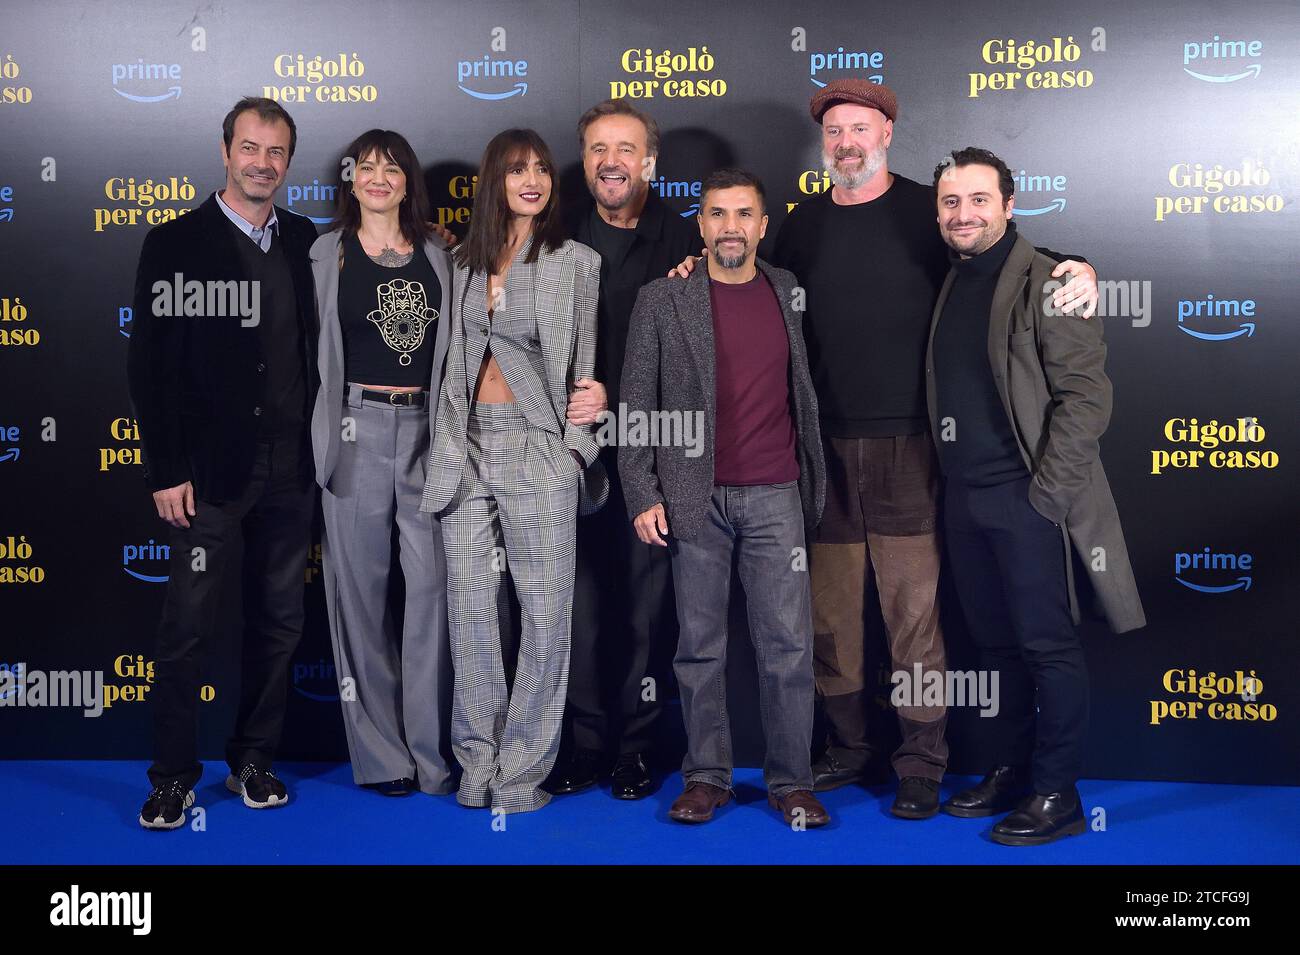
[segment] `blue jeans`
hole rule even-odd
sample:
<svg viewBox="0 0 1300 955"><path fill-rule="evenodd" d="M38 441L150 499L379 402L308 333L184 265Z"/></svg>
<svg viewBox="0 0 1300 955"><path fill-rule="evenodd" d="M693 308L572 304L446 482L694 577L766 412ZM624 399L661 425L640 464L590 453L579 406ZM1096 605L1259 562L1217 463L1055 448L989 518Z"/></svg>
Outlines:
<svg viewBox="0 0 1300 955"><path fill-rule="evenodd" d="M769 792L778 797L794 790L812 788L810 756L814 700L811 597L802 513L797 481L777 485L717 486L713 489L708 517L693 540L669 539L680 631L674 669L680 689L689 749L682 770L685 782L699 781L730 789L732 774L732 757L725 684L729 591L733 553L737 556L740 579L747 599L749 627L756 657L761 716L766 744L764 776Z"/></svg>

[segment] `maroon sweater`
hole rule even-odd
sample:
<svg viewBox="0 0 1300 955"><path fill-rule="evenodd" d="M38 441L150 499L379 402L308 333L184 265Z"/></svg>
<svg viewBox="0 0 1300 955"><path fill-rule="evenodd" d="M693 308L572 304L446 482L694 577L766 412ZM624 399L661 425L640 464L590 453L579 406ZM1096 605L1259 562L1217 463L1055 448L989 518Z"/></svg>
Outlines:
<svg viewBox="0 0 1300 955"><path fill-rule="evenodd" d="M782 483L799 479L799 469L795 455L795 429L790 408L789 379L789 340L777 296L761 270L751 281L739 285L710 282L710 295L715 341L716 411L714 485L750 485Z"/></svg>

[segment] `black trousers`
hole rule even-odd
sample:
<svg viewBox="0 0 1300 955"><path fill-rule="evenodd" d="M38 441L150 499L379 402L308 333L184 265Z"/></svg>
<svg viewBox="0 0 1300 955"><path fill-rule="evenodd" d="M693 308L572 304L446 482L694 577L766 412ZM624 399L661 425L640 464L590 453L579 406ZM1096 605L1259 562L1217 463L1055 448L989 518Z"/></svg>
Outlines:
<svg viewBox="0 0 1300 955"><path fill-rule="evenodd" d="M945 534L954 581L980 660L980 669L999 673L999 714L977 719L978 728L988 734L993 765L1032 766L1033 788L1040 793L1068 791L1080 776L1088 727L1089 691L1084 652L1070 613L1061 529L1034 509L1028 499L1029 477L991 487L968 487L949 480L945 490Z"/></svg>
<svg viewBox="0 0 1300 955"><path fill-rule="evenodd" d="M567 699L566 744L574 748L625 754L651 751L655 725L661 711L677 633L669 550L640 542L627 513L612 454L605 461L611 484L609 500L601 510L578 520L576 572Z"/></svg>
<svg viewBox="0 0 1300 955"><path fill-rule="evenodd" d="M240 699L235 726L226 748L226 760L234 775L247 763L270 769L280 739L285 710L290 659L301 637L304 618L304 579L313 512L314 484L303 478L301 441L297 437L259 443L248 485L240 499L218 504L197 500L189 528L171 528L169 577L155 653L155 682L150 694L155 759L147 774L155 787L178 779L191 789L202 775L197 752L198 702L201 665L212 648L230 636L222 626L230 576L242 553L243 614Z"/></svg>

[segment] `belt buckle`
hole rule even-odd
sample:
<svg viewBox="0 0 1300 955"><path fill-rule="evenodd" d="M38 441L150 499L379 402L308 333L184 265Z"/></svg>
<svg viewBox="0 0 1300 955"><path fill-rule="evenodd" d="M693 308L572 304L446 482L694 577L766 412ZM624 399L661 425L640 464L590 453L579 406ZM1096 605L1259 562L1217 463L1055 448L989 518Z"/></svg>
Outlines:
<svg viewBox="0 0 1300 955"><path fill-rule="evenodd" d="M388 397L390 405L396 407L403 405L410 406L409 395L411 393L395 391L390 391ZM407 400L400 402L396 400L399 397L405 397Z"/></svg>

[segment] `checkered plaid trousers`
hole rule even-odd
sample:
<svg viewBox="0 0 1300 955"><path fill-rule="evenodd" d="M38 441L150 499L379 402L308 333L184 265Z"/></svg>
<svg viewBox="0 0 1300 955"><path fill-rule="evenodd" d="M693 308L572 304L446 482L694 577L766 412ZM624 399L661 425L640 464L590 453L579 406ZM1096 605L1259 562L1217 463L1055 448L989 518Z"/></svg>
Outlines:
<svg viewBox="0 0 1300 955"><path fill-rule="evenodd" d="M532 426L514 404L474 404L469 413L466 464L461 484L441 519L447 560L451 648L455 675L451 734L453 750L464 771L457 799L465 805L498 807L509 813L541 808L550 798L540 787L554 764L558 750L567 689L579 477L577 465L560 437ZM507 697L498 616L507 568L522 610L522 633L512 693Z"/></svg>

